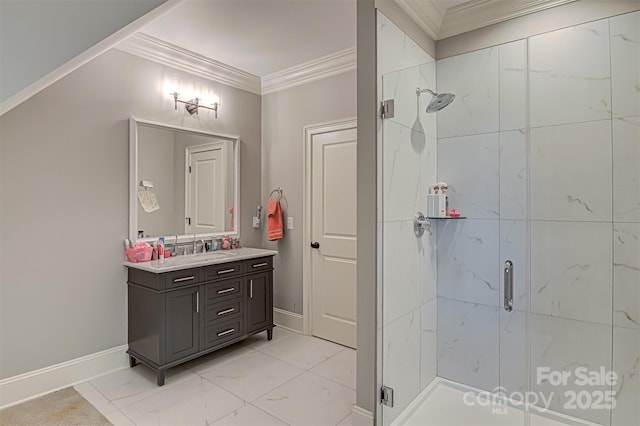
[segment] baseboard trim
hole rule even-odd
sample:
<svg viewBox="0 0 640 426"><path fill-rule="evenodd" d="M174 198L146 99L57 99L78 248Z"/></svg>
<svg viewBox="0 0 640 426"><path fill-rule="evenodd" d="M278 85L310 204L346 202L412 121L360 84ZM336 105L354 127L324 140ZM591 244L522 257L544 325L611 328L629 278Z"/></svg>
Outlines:
<svg viewBox="0 0 640 426"><path fill-rule="evenodd" d="M352 424L355 426L370 426L374 425L374 417L372 412L361 407L357 405L355 405L352 412Z"/></svg>
<svg viewBox="0 0 640 426"><path fill-rule="evenodd" d="M274 308L273 313L274 324L279 326L299 333L303 333L303 316L299 314L277 308Z"/></svg>
<svg viewBox="0 0 640 426"><path fill-rule="evenodd" d="M0 381L0 409L17 404L71 385L86 381L105 374L128 367L128 358L126 354L127 346L123 345L68 361L1 380Z"/></svg>

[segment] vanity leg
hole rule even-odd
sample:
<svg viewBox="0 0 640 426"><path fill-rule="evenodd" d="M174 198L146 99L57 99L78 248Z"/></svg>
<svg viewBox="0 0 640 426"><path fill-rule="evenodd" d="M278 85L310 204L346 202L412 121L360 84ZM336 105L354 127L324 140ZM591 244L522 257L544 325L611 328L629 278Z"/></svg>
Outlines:
<svg viewBox="0 0 640 426"><path fill-rule="evenodd" d="M129 364L131 368L135 367L137 365L137 361L134 357L130 356L129 357Z"/></svg>
<svg viewBox="0 0 640 426"><path fill-rule="evenodd" d="M267 330L267 335L268 341L271 341L273 336L273 328L271 328Z"/></svg>
<svg viewBox="0 0 640 426"><path fill-rule="evenodd" d="M163 386L165 381L165 374L164 370L162 370L157 372L157 385L159 386Z"/></svg>

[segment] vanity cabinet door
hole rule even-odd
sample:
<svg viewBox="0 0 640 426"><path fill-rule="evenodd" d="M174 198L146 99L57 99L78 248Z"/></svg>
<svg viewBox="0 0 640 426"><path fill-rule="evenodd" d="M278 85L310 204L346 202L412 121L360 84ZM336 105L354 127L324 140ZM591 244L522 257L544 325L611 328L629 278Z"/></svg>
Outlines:
<svg viewBox="0 0 640 426"><path fill-rule="evenodd" d="M272 301L272 291L271 272L250 275L245 278L245 296L247 303L246 308L246 332L248 333L272 325L273 316Z"/></svg>
<svg viewBox="0 0 640 426"><path fill-rule="evenodd" d="M166 362L171 362L195 353L199 350L199 287L192 287L166 292Z"/></svg>

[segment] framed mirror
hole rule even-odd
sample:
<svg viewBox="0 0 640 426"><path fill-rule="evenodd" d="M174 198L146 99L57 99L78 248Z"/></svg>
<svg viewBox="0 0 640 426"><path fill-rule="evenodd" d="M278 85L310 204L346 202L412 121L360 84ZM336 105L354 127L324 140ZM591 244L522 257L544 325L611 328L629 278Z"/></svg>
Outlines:
<svg viewBox="0 0 640 426"><path fill-rule="evenodd" d="M239 153L239 137L213 133L138 119L130 116L129 238L133 241L152 241L164 236L172 244L178 236L178 241L190 241L194 238L228 235L239 238Z"/></svg>

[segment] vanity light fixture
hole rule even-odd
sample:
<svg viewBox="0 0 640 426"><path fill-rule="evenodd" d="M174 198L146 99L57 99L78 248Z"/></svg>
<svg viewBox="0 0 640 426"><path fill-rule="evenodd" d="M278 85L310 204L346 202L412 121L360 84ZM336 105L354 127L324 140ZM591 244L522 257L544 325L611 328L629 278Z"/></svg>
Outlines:
<svg viewBox="0 0 640 426"><path fill-rule="evenodd" d="M215 112L215 117L217 120L217 115L219 103L214 101L213 107L206 106L199 103L201 99L197 98L197 97L188 101L184 101L179 99L179 92L174 92L169 94L174 98L174 106L177 111L177 104L181 103L185 104L185 108L190 115L194 115L194 114L198 115L198 110L201 108L212 110Z"/></svg>

